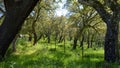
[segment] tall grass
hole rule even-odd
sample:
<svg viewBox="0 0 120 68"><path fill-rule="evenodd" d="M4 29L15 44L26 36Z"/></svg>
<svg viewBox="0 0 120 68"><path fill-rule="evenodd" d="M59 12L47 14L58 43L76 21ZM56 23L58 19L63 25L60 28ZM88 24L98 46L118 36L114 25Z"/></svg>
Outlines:
<svg viewBox="0 0 120 68"><path fill-rule="evenodd" d="M66 42L66 50L64 54L64 43L61 43L57 44L57 48L55 50L54 47L54 43L50 43L50 44L44 42L40 42L35 46L33 46L31 42L19 41L17 45L17 52L12 53L9 55L7 55L6 59L2 62L0 64L0 68L120 68L120 65L116 63L108 63L104 62L104 61L103 57L104 59L103 52L104 54L103 48L98 48L95 50L91 48L87 49L86 47L84 50L84 54L82 58L81 52L82 54L81 48L77 48L76 50L72 50L70 43L71 42Z"/></svg>

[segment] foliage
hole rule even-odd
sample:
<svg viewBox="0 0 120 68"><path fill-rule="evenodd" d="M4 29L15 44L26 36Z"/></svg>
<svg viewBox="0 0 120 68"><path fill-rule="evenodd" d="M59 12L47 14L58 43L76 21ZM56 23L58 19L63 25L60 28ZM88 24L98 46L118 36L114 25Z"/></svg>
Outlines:
<svg viewBox="0 0 120 68"><path fill-rule="evenodd" d="M34 9L25 21L20 32L21 37L18 37L17 41L16 52L12 52L11 49L13 47L10 47L7 53L6 58L4 61L0 63L0 68L97 68L104 68L102 67L109 68L118 68L120 64L116 63L108 63L104 61L104 55L103 57L104 51L103 46L104 41L104 37L106 32L106 26L108 26L108 24L102 22L104 21L105 22L99 13L100 12L96 12L93 8L95 7L91 7L78 3L77 0L66 0L66 3L63 8L68 10L68 13L65 17L64 15L60 16L56 16L56 14L55 10L61 6L57 4L63 0L42 0L42 1L38 3ZM98 0L100 4L105 5L105 11L112 15L112 10L108 7L110 6L103 1L104 0ZM74 41L75 37L77 40L76 45L81 45L81 41L83 43L82 47L76 47L76 50L72 50L72 46L74 45ZM27 41L29 37L33 38L34 39L30 39L34 42L28 41L30 42ZM93 47L89 48L88 49L89 43L90 42ZM88 0L88 1L85 0L87 5L89 5L90 4L86 2L88 2L92 3ZM1 9L1 6L4 7L0 0L0 7ZM38 46L32 46L32 44L36 44ZM0 14L3 13L0 9L0 13ZM85 1L79 0L80 1L84 2ZM1 19L0 19L1 22L3 20ZM120 2L116 2L119 4Z"/></svg>
<svg viewBox="0 0 120 68"><path fill-rule="evenodd" d="M114 64L112 63L109 64L103 61L103 48L98 48L97 50L89 49L85 49L85 53L83 59L81 56L81 50L82 49L78 48L75 50L74 51L69 48L70 46L70 42L68 42L66 43L67 49L65 54L63 50L63 43L56 44L59 46L57 46L57 50L55 51L49 51L52 47L53 49L54 44L50 43L52 44L43 43L39 42L38 46L34 47L32 46L30 42L29 43L22 41L23 39L18 40L22 42L18 42L18 46L17 47L18 51L16 53L12 53L7 59L6 57L6 60L0 63L0 67L3 68L10 68L8 67L15 68L52 68L50 67L55 68L53 67L62 68L89 68L87 67L91 68L95 68L97 67L101 68L105 67L114 68L119 67L119 65L115 63ZM22 44L25 43L27 44ZM60 47L61 45L62 47Z"/></svg>

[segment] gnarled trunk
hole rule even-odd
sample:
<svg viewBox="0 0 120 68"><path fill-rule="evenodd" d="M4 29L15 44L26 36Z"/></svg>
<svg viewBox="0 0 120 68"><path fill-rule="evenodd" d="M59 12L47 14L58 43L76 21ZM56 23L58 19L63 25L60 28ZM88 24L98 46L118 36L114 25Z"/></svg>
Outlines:
<svg viewBox="0 0 120 68"><path fill-rule="evenodd" d="M116 46L118 46L118 31L119 27L118 23L110 23L108 24L107 25L107 30L105 38L105 43L104 47L105 51L105 57L104 55L105 58L104 59L109 62L115 62L115 61L118 56L117 55L118 53L116 51Z"/></svg>
<svg viewBox="0 0 120 68"><path fill-rule="evenodd" d="M0 59L1 61L4 57L9 46L15 37L16 35L19 31L20 30L23 23L26 18L30 13L38 1L39 0L4 0L4 2L6 10L6 15L4 20L1 26L0 27Z"/></svg>

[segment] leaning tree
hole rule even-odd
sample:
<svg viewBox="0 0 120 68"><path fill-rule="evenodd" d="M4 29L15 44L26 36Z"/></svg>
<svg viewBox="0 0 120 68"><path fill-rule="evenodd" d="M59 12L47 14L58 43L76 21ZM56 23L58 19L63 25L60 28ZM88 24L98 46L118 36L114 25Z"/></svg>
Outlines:
<svg viewBox="0 0 120 68"><path fill-rule="evenodd" d="M93 7L99 14L104 22L105 22L107 28L106 32L105 41L104 47L105 53L104 57L105 61L111 62L115 62L117 58L118 59L119 58L118 45L118 33L119 29L120 15L120 5L119 0L78 0L80 3Z"/></svg>
<svg viewBox="0 0 120 68"><path fill-rule="evenodd" d="M15 37L17 33L18 33L21 28L21 27L24 22L26 18L30 13L33 9L35 5L36 5L38 1L42 1L40 0L4 0L5 9L6 11L4 20L0 27L0 60L1 60L3 59L8 48L10 44Z"/></svg>

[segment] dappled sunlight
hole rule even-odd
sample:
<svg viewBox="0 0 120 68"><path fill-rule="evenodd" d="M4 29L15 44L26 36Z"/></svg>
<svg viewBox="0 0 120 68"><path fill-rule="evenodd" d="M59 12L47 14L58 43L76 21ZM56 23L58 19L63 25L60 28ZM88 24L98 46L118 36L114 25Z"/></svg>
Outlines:
<svg viewBox="0 0 120 68"><path fill-rule="evenodd" d="M20 45L17 47L21 46L21 48L22 50L21 52L20 50L20 54L18 50L17 52L12 54L9 59L6 60L10 60L10 63L12 59L12 64L14 61L14 64L15 62L14 67L20 66L21 67L23 66L29 68L29 67L33 67L38 68L36 67L42 66L46 68L51 67L71 67L69 68L78 67L82 67L84 65L88 65L87 63L91 62L91 63L96 64L92 62L97 62L103 61L103 50L101 49L96 50L96 51L92 49L86 50L84 54L84 57L82 57L80 52L81 52L80 48L79 48L76 50L72 50L69 48L67 47L71 47L66 43L67 44L66 47L66 51L64 54L63 45L61 42L57 47L55 51L54 48L54 43L52 44L50 44L45 47L44 47L46 43L38 44L35 46L31 45L31 47L29 44L31 43L26 43L29 45L27 46L26 46L27 48L26 49L22 49L23 48L25 47L24 45ZM14 59L15 57L16 59L16 60ZM92 53L93 52L95 53ZM84 63L85 61L85 64Z"/></svg>
<svg viewBox="0 0 120 68"><path fill-rule="evenodd" d="M105 0L17 0L13 2L13 0L4 0L0 1L0 25L1 23L0 30L0 68L120 68L120 51L119 47L120 41L120 27L119 29L120 21L120 1L112 0L107 1Z"/></svg>
<svg viewBox="0 0 120 68"><path fill-rule="evenodd" d="M77 48L76 50L72 50L68 47L70 47L69 42L66 43L66 50L64 53L63 43L56 44L58 45L57 46L55 50L54 47L54 43L48 44L46 45L48 46L44 46L47 44L45 42L41 44L40 45L40 41L36 46L34 46L29 43L26 44L28 44L27 46L23 45L18 45L17 47L21 46L20 47L22 48L18 49L22 51L18 51L9 56L10 57L0 64L0 66L3 65L2 67L4 67L5 64L7 66L5 66L6 68L10 65L16 68L16 67L19 68L23 67L28 68L51 68L55 67L60 68L88 68L88 67L91 68L95 68L99 66L100 68L103 67L104 67L104 62L105 64L103 57L103 48L97 48L95 51L93 48L87 49L85 49L83 57L82 58L81 52L81 48ZM25 47L26 47L26 49L22 49ZM111 67L115 67L115 63L114 66Z"/></svg>

